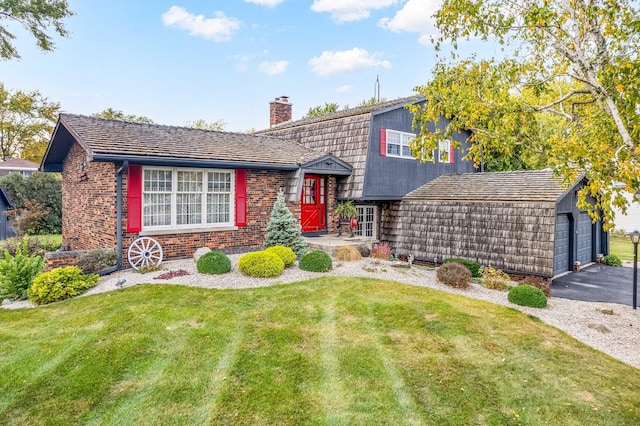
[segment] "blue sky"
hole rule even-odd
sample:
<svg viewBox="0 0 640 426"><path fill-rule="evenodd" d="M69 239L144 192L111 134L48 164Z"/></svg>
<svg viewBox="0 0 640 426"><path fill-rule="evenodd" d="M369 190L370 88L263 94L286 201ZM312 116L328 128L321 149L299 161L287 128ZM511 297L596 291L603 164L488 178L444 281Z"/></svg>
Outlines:
<svg viewBox="0 0 640 426"><path fill-rule="evenodd" d="M22 59L0 62L0 80L10 90L38 90L50 100L60 102L63 111L89 115L110 107L131 114L146 116L161 124L181 125L199 119L224 121L229 132L268 128L269 101L283 95L290 96L294 119L301 118L310 107L330 102L353 106L373 96L376 78L380 79L381 97L389 99L411 95L415 86L427 83L435 60L435 49L428 39L435 32L430 16L435 9L436 0L170 0L139 1L125 0L69 0L70 8L77 14L67 20L68 38L55 37L56 49L48 54L38 50L32 37L18 27L10 27L18 36L16 44Z"/></svg>

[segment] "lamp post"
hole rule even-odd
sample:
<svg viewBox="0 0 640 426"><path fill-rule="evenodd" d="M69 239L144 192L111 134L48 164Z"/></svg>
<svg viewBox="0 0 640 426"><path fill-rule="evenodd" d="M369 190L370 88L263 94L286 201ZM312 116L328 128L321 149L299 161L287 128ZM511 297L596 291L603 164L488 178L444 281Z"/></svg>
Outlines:
<svg viewBox="0 0 640 426"><path fill-rule="evenodd" d="M629 235L634 246L634 259L633 282L633 309L636 309L637 303L637 271L638 249L638 245L640 242L640 231L636 230Z"/></svg>

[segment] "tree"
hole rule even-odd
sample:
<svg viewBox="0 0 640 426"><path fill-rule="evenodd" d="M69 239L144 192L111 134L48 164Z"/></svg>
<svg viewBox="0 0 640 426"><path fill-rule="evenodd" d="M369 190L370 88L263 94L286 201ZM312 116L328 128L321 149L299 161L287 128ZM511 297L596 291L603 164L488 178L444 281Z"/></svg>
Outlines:
<svg viewBox="0 0 640 426"><path fill-rule="evenodd" d="M44 51L52 51L54 47L53 40L48 33L51 29L61 36L66 37L68 33L62 20L75 14L69 10L67 0L0 0L0 19L17 22L26 28L36 40L37 46ZM0 25L0 58L6 60L21 58L12 42L17 37L4 25Z"/></svg>
<svg viewBox="0 0 640 426"><path fill-rule="evenodd" d="M370 97L372 98L362 100L356 107L360 107L367 106L375 105L377 103L381 103L386 101L386 98L382 98L378 100L376 97Z"/></svg>
<svg viewBox="0 0 640 426"><path fill-rule="evenodd" d="M120 110L115 110L111 108L108 108L100 112L93 114L93 117L106 119L111 120L118 120L123 121L140 123L147 124L153 124L153 121L151 119L144 116L129 115Z"/></svg>
<svg viewBox="0 0 640 426"><path fill-rule="evenodd" d="M51 102L37 91L28 92L18 91L12 92L8 90L0 82L0 158L4 160L17 157L26 149L36 152L44 152L56 121L57 115L60 107L58 103ZM39 162L41 157L37 159L37 155L30 155L34 161Z"/></svg>
<svg viewBox="0 0 640 426"><path fill-rule="evenodd" d="M303 118L313 117L322 115L338 111L339 107L338 103L327 103L325 102L324 106L321 105L309 108L308 112Z"/></svg>
<svg viewBox="0 0 640 426"><path fill-rule="evenodd" d="M222 119L217 120L213 122L208 122L203 119L199 119L192 122L185 123L186 128L187 127L204 130L215 131L224 131L226 124Z"/></svg>
<svg viewBox="0 0 640 426"><path fill-rule="evenodd" d="M291 248L296 254L299 259L308 249L301 232L301 226L286 205L283 192L279 191L277 198L272 210L271 217L267 225L267 234L262 248L266 248L279 245Z"/></svg>
<svg viewBox="0 0 640 426"><path fill-rule="evenodd" d="M498 136L510 138L503 143L513 147L512 140L526 141L527 129L535 127L536 116L552 114L562 119L565 132L548 135L548 161L566 186L584 173L590 183L580 193L580 207L587 208L586 198L589 194L597 199L595 209L603 210L605 222L612 223L611 203L625 209L627 202L621 193L622 189L637 195L640 185L639 151L636 143L640 134L640 119L637 108L640 103L640 64L637 51L640 47L640 23L638 11L626 0L593 1L517 0L506 2L499 0L445 0L434 16L441 34L435 44L439 50L445 42L451 42L454 50L451 68L461 65L464 71L483 66L477 61L460 61L456 52L458 40L473 38L496 41L505 46L518 46L505 59L486 62L478 77L492 78L485 93L492 93L491 102L483 103L477 111L475 134L496 135L493 146L499 144ZM414 146L414 152L428 152L434 141L445 134L430 137L426 122L419 118L415 124L421 128L421 134ZM467 93L467 112L472 113L474 93ZM419 92L430 95L430 89L418 88ZM441 61L435 73L445 66ZM452 119L454 111L443 116ZM521 99L514 99L513 94L519 94ZM482 155L479 148L474 155ZM423 108L430 108L427 101Z"/></svg>
<svg viewBox="0 0 640 426"><path fill-rule="evenodd" d="M0 184L5 188L15 207L15 213L21 217L25 223L21 230L29 234L56 234L61 232L62 188L60 176L52 173L35 172L26 179L16 172L0 177Z"/></svg>

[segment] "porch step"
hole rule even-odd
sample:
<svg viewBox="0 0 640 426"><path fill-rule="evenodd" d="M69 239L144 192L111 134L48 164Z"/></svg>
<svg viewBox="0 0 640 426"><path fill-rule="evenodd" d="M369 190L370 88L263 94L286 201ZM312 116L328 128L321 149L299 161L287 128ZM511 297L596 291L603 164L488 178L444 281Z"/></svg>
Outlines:
<svg viewBox="0 0 640 426"><path fill-rule="evenodd" d="M350 238L348 235L339 237L334 234L330 235L325 235L314 237L304 237L307 244L311 249L319 249L324 251L333 257L338 249L343 246L352 246L356 247L365 245L371 249L371 240L366 238L358 237Z"/></svg>

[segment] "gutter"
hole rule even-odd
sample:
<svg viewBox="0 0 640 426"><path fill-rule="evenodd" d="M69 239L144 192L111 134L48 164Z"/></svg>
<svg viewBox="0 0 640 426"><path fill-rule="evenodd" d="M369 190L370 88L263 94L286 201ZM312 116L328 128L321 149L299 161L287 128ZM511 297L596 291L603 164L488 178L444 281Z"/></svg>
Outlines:
<svg viewBox="0 0 640 426"><path fill-rule="evenodd" d="M109 274L118 270L122 267L122 206L123 202L122 185L122 174L128 167L129 161L125 160L117 171L116 178L116 208L117 212L116 235L116 240L117 260L116 265L97 272L97 274L101 276Z"/></svg>
<svg viewBox="0 0 640 426"><path fill-rule="evenodd" d="M236 168L279 170L297 170L301 166L297 164L284 164L260 162L237 161L206 159L194 159L174 157L152 157L136 155L106 154L93 154L92 161L115 162L124 161L124 163L133 163L147 165L169 166L178 167L210 167L227 168L229 169Z"/></svg>

